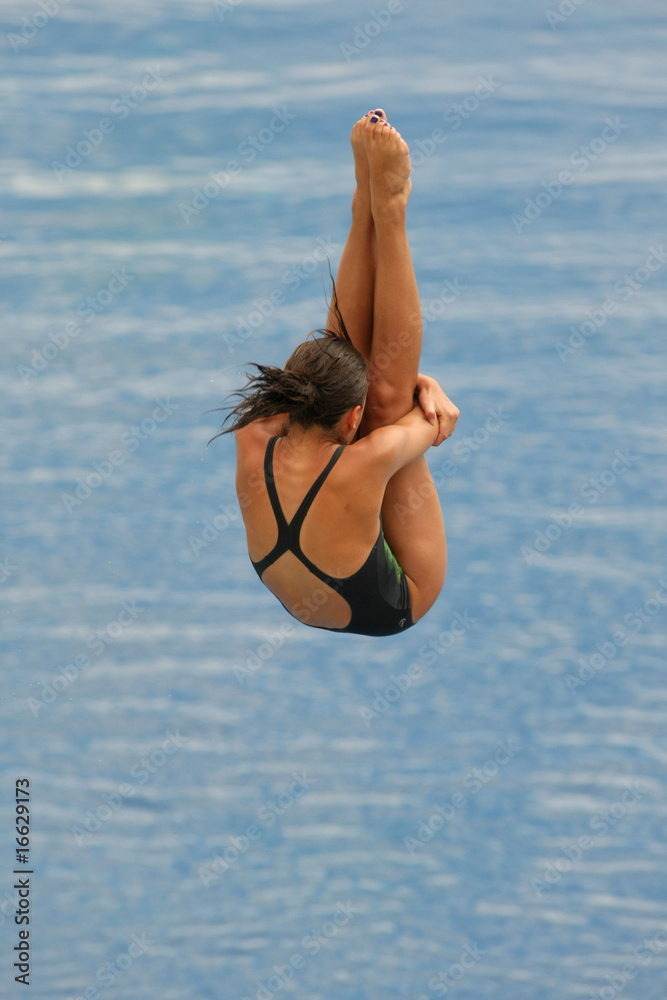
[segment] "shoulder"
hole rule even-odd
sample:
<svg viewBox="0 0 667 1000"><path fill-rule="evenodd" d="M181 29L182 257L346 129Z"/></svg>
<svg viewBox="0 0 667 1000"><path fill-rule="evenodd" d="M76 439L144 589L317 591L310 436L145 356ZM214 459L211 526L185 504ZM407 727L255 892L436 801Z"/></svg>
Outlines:
<svg viewBox="0 0 667 1000"><path fill-rule="evenodd" d="M248 462L253 464L259 453L263 457L268 441L275 436L282 436L287 415L283 414L267 418L262 418L255 420L234 432L237 454L239 462Z"/></svg>
<svg viewBox="0 0 667 1000"><path fill-rule="evenodd" d="M375 430L351 444L346 449L355 465L367 471L376 471L382 476L393 466L402 435L401 428L396 425L389 425Z"/></svg>

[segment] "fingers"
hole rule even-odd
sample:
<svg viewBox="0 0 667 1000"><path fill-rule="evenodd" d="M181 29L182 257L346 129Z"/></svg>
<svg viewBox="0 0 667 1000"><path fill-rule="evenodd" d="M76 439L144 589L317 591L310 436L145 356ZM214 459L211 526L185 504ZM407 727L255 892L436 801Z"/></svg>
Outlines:
<svg viewBox="0 0 667 1000"><path fill-rule="evenodd" d="M458 409L452 405L452 411L438 414L439 432L434 444L436 447L453 434L459 414Z"/></svg>
<svg viewBox="0 0 667 1000"><path fill-rule="evenodd" d="M424 413L426 419L433 425L438 425L438 434L434 443L436 447L453 434L460 412L453 402L445 395L438 383L433 380L420 376L420 382L418 396L418 401Z"/></svg>
<svg viewBox="0 0 667 1000"><path fill-rule="evenodd" d="M435 401L428 385L423 385L419 388L418 401L420 406L428 422L434 425L437 421L438 417L436 411Z"/></svg>
<svg viewBox="0 0 667 1000"><path fill-rule="evenodd" d="M436 413L439 425L439 432L433 446L437 446L452 435L455 429L460 412L458 408L443 394L443 404L442 408L438 407Z"/></svg>

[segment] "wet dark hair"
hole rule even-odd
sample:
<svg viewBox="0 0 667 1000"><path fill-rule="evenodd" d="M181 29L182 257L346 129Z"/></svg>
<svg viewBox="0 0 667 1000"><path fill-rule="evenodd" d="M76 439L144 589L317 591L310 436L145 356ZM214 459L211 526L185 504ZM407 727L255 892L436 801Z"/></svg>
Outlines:
<svg viewBox="0 0 667 1000"><path fill-rule="evenodd" d="M294 424L306 429L315 426L330 431L348 410L355 406L364 404L368 388L368 371L365 359L351 342L338 307L334 283L332 299L332 306L339 330L321 329L313 331L306 340L295 349L283 368L274 366L254 364L257 374L246 373L248 381L243 389L233 394L241 399L235 406L231 406L219 433L211 439L238 430L256 419L288 413L287 426ZM224 426L232 418L232 424Z"/></svg>

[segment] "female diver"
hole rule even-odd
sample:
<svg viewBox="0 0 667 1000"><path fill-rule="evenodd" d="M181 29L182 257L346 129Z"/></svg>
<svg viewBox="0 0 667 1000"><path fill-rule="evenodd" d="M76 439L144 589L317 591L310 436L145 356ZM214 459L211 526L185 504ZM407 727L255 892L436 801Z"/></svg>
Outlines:
<svg viewBox="0 0 667 1000"><path fill-rule="evenodd" d="M296 348L283 369L258 364L230 415L234 422L219 433L235 432L237 455L236 485L245 523L249 556L261 580L295 618L306 624L328 630L378 636L395 634L410 627L430 609L443 586L446 569L446 541L440 503L423 453L452 434L460 412L433 379L418 374L422 335L420 301L405 228L406 209L411 187L409 147L379 109L357 121L351 135L357 184L352 203L352 223L334 287L326 328Z"/></svg>

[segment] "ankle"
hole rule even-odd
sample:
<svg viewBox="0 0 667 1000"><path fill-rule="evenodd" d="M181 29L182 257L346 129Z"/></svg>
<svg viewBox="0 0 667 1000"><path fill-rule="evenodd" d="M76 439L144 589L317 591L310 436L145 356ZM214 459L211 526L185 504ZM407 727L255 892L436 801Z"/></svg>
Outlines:
<svg viewBox="0 0 667 1000"><path fill-rule="evenodd" d="M369 192L363 191L357 188L352 199L352 215L355 220L372 222L371 200Z"/></svg>

